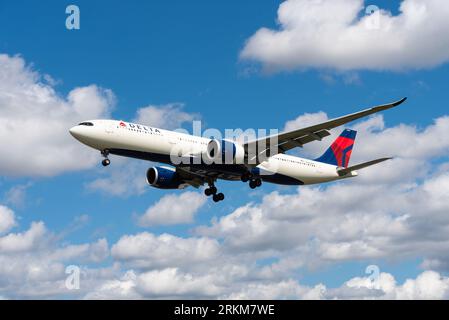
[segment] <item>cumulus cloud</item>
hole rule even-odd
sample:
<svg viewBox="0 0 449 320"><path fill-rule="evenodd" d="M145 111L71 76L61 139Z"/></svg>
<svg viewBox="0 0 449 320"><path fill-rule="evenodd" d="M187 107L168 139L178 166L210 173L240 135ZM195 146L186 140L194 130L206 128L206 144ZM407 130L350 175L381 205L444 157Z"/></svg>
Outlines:
<svg viewBox="0 0 449 320"><path fill-rule="evenodd" d="M368 277L356 277L346 282L339 288L322 291L322 298L353 299L391 299L410 300L441 299L447 299L449 292L449 279L433 271L425 271L417 276L416 279L408 279L401 285L397 284L395 279L390 273L381 273L375 281Z"/></svg>
<svg viewBox="0 0 449 320"><path fill-rule="evenodd" d="M181 224L192 223L194 220L194 216L198 211L206 202L207 199L201 193L188 191L180 194L169 194L164 196L148 209L143 215L138 218L138 223L142 226L165 225Z"/></svg>
<svg viewBox="0 0 449 320"><path fill-rule="evenodd" d="M218 242L216 240L203 237L197 238L182 238L167 234L163 234L159 236L146 232L130 236L124 236L112 247L111 251L114 258L118 261L126 262L128 265L139 268L147 268L185 266L189 264L200 263L216 258L220 251Z"/></svg>
<svg viewBox="0 0 449 320"><path fill-rule="evenodd" d="M108 278L101 281L99 285L89 292L82 298L87 299L96 299L94 300L103 299L103 300L110 299L138 299L143 297L136 291L136 280L137 276L133 270L129 270L123 275L116 278Z"/></svg>
<svg viewBox="0 0 449 320"><path fill-rule="evenodd" d="M43 76L28 66L22 57L0 54L0 143L8 148L8 157L0 158L0 171L2 175L17 176L51 176L62 172L89 168L97 163L98 155L88 148L84 147L72 138L68 132L69 128L82 120L108 117L114 102L114 94L109 90L103 89L94 85L76 88L70 91L67 97L61 97L52 85L44 81Z"/></svg>
<svg viewBox="0 0 449 320"><path fill-rule="evenodd" d="M184 104L180 103L170 103L165 105L151 105L141 108L137 110L137 115L133 121L139 123L160 128L172 130L180 128L184 123L193 121L199 117L199 115L188 113L182 110L184 108Z"/></svg>
<svg viewBox="0 0 449 320"><path fill-rule="evenodd" d="M61 261L71 261L75 260L78 262L101 262L109 256L109 250L108 243L106 239L102 238L93 243L88 243L84 244L74 245L73 244L64 246L64 247L55 249L52 253L48 255L50 259Z"/></svg>
<svg viewBox="0 0 449 320"><path fill-rule="evenodd" d="M109 255L109 247L106 239L100 239L95 242L80 244L72 244L62 243L63 238L56 236L53 232L49 231L43 222L32 222L29 228L15 233L11 232L11 227L18 225L13 211L6 207L0 206L0 223L3 235L0 236L0 294L8 298L40 298L55 297L74 294L65 285L66 276L65 269L68 264L75 263L83 270L82 275L84 279L84 289L76 294L85 294L100 282L111 278L114 272L114 268L104 269L100 267L94 270L84 267L81 263L92 264L103 262Z"/></svg>
<svg viewBox="0 0 449 320"><path fill-rule="evenodd" d="M415 278L406 279L401 285L390 273L381 272L375 281L370 277L355 277L332 289L321 283L312 286L304 285L294 277L294 270L279 266L291 252L294 256L304 252L294 249L285 255L269 247L269 255L258 255L254 249L246 251L237 250L226 242L219 242L216 238L204 237L178 237L168 234L156 235L146 232L123 236L111 247L112 265L108 267L81 267L81 290L70 291L65 286L65 267L70 263L104 263L109 254L107 240L100 239L93 243L60 245L42 223L35 223L25 232L8 234L0 238L0 293L6 298L45 298L67 296L89 299L196 298L253 299L443 299L449 296L449 279L434 271L424 271ZM330 226L322 225L318 227L329 230L330 238L341 237L340 233L347 233L348 239L358 236L365 240L367 233L374 237L403 232L389 220L384 223L375 222L373 227L364 222L358 224L346 221L342 225L350 224L343 231L335 233ZM279 261L267 266L256 264L258 258L278 256ZM30 245L31 241L25 240L32 238L34 244ZM285 220L281 215L277 220ZM247 229L251 235L253 230Z"/></svg>
<svg viewBox="0 0 449 320"><path fill-rule="evenodd" d="M292 279L290 279L277 282L269 282L265 283L261 282L251 283L238 290L224 296L225 299L235 300L260 299L264 300L267 299L273 300L274 299L300 299L313 300L322 299L324 296L326 288L324 285L320 284L312 288L310 287L300 285L298 282Z"/></svg>
<svg viewBox="0 0 449 320"><path fill-rule="evenodd" d="M133 195L141 195L150 187L146 181L146 171L154 164L144 161L110 156L112 163L109 167L99 169L99 176L93 180L85 184L86 189L91 192L101 192L101 193L113 196L127 197Z"/></svg>
<svg viewBox="0 0 449 320"><path fill-rule="evenodd" d="M277 15L279 26L277 30L262 28L248 39L241 53L241 58L260 62L269 70L283 70L313 68L327 68L343 71L360 69L369 70L396 70L430 68L449 61L449 37L441 37L438 42L434 40L434 35L449 28L447 17L449 13L449 4L439 0L402 0L398 16L382 9L372 14L365 14L365 10L372 12L369 7L365 9L365 1L361 0L287 0L280 4Z"/></svg>
<svg viewBox="0 0 449 320"><path fill-rule="evenodd" d="M10 253L13 252L19 252L28 251L34 248L40 244L42 239L46 232L45 226L43 222L32 222L30 229L25 232L19 233L11 233L4 236L0 238L0 252Z"/></svg>
<svg viewBox="0 0 449 320"><path fill-rule="evenodd" d="M215 286L213 275L198 275L194 276L190 274L179 272L179 270L175 268L169 268L167 269L151 271L139 275L137 283L137 290L147 297L171 298L184 297L196 298L203 297L215 297L221 291Z"/></svg>
<svg viewBox="0 0 449 320"><path fill-rule="evenodd" d="M201 274L185 272L177 268L165 268L157 270L145 271L140 273L130 270L120 277L104 281L85 296L85 298L116 299L169 298L175 299L198 298L214 298L235 300L240 299L302 299L306 300L329 299L399 299L404 300L421 299L447 299L449 295L449 278L445 277L434 271L424 271L415 278L406 279L402 284L397 283L396 279L389 273L382 272L377 279L366 277L358 277L352 278L345 282L339 287L327 287L321 283L314 286L303 285L298 281L290 278L280 281L253 279L248 278L243 281L224 282L221 275L211 272Z"/></svg>
<svg viewBox="0 0 449 320"><path fill-rule="evenodd" d="M449 207L445 201L449 178L449 174L442 174L428 180L423 184L400 186L384 183L361 187L356 183L334 184L326 188L316 187L304 187L292 194L282 194L275 192L265 195L260 203L244 205L230 214L213 221L210 227L199 227L195 230L199 235L222 238L226 245L238 252L264 252L277 251L279 256L287 255L282 258L288 260L290 256L296 256L298 261L294 268L305 262L310 265L346 261L395 257L396 259L417 256L438 257L445 254L449 244L446 234L449 227L449 221L445 213L449 211Z"/></svg>
<svg viewBox="0 0 449 320"><path fill-rule="evenodd" d="M9 231L12 228L17 225L15 215L13 211L7 207L0 205L0 235L4 233Z"/></svg>

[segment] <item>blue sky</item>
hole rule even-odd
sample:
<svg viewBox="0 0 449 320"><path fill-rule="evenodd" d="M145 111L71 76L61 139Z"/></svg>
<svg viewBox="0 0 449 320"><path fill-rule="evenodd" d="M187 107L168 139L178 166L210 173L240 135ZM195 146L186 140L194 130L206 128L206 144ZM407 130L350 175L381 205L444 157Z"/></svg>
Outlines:
<svg viewBox="0 0 449 320"><path fill-rule="evenodd" d="M402 124L418 134L400 141L412 146L425 129L433 125L435 119L445 116L449 69L446 57L429 57L430 66L422 67L419 63L432 53L426 52L402 59L408 63L396 71L388 65L344 68L340 65L320 66L292 62L292 67L269 68L272 62L255 53L248 59L240 57L247 42L262 27L278 30L277 15L280 1L159 1L48 1L44 4L22 0L0 2L0 53L8 56L3 68L15 55L40 77L37 82L53 88L56 97L64 101L72 90L92 85L109 90L116 97L109 102L110 118L133 120L138 109L152 106L166 113L168 105L175 106L175 114L184 113L201 120L204 126L216 128L284 128L288 120L305 121L300 115L322 111L329 117L335 117L373 105L386 103L408 96L406 105L384 114L383 126L368 132L367 140L358 139L353 155L357 155L358 145L373 143L379 136L392 128L399 132ZM351 278L365 276L366 265L377 264L383 272L393 275L399 285L409 278L414 279L428 269L439 273L445 282L447 271L444 267L422 267L426 258L444 261L437 251L428 258L420 245L426 239L413 238L418 244L406 255L397 257L392 254L355 255L347 258L316 259L313 247L288 244L284 249L268 248L266 252L248 259L252 252L241 253L243 249L231 245L234 235L212 230L215 222L246 206L254 209L272 198L265 198L273 193L283 199L301 195L297 188L266 185L254 192L241 183L220 182L219 187L226 195L226 200L217 204L208 201L199 206L192 223L144 227L138 225L137 218L168 194L177 195L185 191L169 192L148 187L129 187L129 191L115 193L89 186L100 178L122 184L143 180L146 166L137 160L118 162L119 173L128 177L116 181L111 173L117 158L112 157L112 166L106 169L100 166L101 157L91 150L77 146L90 160L79 168L75 166L48 175L26 170L11 172L8 166L1 166L0 203L13 211L17 221L16 226L7 232L18 234L26 232L32 222L43 221L48 231L47 236L59 248L65 248L70 244L93 243L102 237L107 240L108 252L103 260L93 262L78 256L62 261L63 265L74 264L93 269L109 268L115 263L121 264L112 277L119 279L128 269L143 274L160 271L156 269L140 269L118 254L110 254L109 249L126 235L138 235L145 232L158 236L165 233L182 238L208 237L216 240L226 256L234 249L250 267L255 263L269 266L276 262L301 257L302 263L288 271L286 278L275 281L293 279L304 286L313 287L321 283L330 288L338 288ZM446 173L447 147L443 144L440 151L429 151L429 158L418 156L413 168L421 169L423 174L384 183L400 186L407 183L419 189L424 181ZM65 29L65 7L72 3L79 6L81 13L81 30ZM374 154L381 156L396 155L407 160L393 141L391 145L377 145L377 150L360 149L360 158ZM377 1L376 5L397 15L401 1ZM316 156L330 144L329 139L302 152L306 156ZM32 295L12 292L0 283L0 297L28 297ZM33 148L17 154L33 163L36 156ZM379 242L376 250L390 252L385 246L397 246L397 238L395 244ZM368 178L361 183L361 188L380 187ZM196 273L172 262L164 268L177 267L179 272ZM159 297L147 288L140 291L142 297ZM194 291L187 290L187 294L166 294L175 297L196 296ZM20 144L25 137L18 130L17 140L3 142ZM98 293L103 283L99 282L88 289ZM328 185L316 189L325 196ZM232 296L232 292L224 291L215 296ZM23 288L27 284L19 282L11 288ZM376 212L388 209L388 203L384 203ZM64 291L47 297L65 297ZM188 129L192 126L186 121L179 124ZM21 116L7 115L20 123ZM309 255L313 256L311 265L306 262ZM88 291L82 291L77 297L88 295ZM272 297L292 297L291 293ZM353 181L342 188L358 185ZM52 81L46 81L44 75L51 75ZM327 55L317 49L316 56ZM45 120L35 126L46 126ZM403 53L410 49L404 44ZM208 227L208 232L197 231ZM54 281L63 281L62 275ZM400 163L394 168L404 168ZM324 36L317 31L316 37Z"/></svg>

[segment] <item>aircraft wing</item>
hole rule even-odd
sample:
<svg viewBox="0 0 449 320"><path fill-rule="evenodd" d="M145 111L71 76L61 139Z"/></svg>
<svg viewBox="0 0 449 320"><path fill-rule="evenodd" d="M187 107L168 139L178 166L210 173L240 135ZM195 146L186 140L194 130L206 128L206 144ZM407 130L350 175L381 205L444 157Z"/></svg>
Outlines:
<svg viewBox="0 0 449 320"><path fill-rule="evenodd" d="M244 147L250 161L262 154L270 154L271 156L279 153L283 153L295 147L301 147L305 144L314 141L319 141L323 138L330 135L329 130L358 119L382 111L395 107L403 103L408 98L404 98L400 100L389 104L377 106L337 118L329 120L325 122L311 126L262 138L245 143ZM275 150L271 150L270 147L274 147L276 146ZM273 146L271 144L273 141Z"/></svg>
<svg viewBox="0 0 449 320"><path fill-rule="evenodd" d="M340 176L344 176L352 172L353 171L365 168L379 163L382 162L392 159L391 157L389 158L383 158L374 160L360 164L356 165L346 168L338 169L337 171L339 175Z"/></svg>

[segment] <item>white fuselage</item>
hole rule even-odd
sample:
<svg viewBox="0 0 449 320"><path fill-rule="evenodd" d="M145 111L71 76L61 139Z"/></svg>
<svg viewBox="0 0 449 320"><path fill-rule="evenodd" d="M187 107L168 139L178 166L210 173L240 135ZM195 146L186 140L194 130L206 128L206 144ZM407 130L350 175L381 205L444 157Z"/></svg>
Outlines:
<svg viewBox="0 0 449 320"><path fill-rule="evenodd" d="M162 162L173 165L177 164L172 161L171 155L186 156L202 154L205 152L210 139L162 129L115 120L94 120L85 122L92 125L78 125L70 129L70 133L79 141L97 150L111 150L113 154ZM262 178L273 174L288 177L300 181L304 184L312 184L326 182L341 179L337 172L337 167L332 165L284 154L278 154L255 166L260 172ZM277 183L268 178L267 181Z"/></svg>

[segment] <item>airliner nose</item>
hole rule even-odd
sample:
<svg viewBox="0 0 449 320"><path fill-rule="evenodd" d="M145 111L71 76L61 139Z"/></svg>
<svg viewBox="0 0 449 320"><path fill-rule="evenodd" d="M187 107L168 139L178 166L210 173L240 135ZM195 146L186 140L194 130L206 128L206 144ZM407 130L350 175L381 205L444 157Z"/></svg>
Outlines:
<svg viewBox="0 0 449 320"><path fill-rule="evenodd" d="M74 137L76 138L76 134L77 130L76 130L78 126L73 126L75 127L71 127L69 130L70 134Z"/></svg>
<svg viewBox="0 0 449 320"><path fill-rule="evenodd" d="M75 126L71 128L70 127L69 131L71 135L75 138L78 138L80 135L80 130L79 126Z"/></svg>

